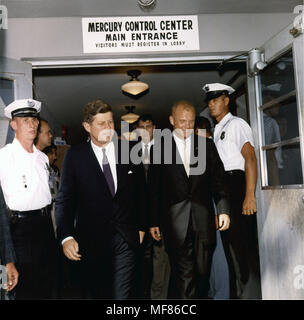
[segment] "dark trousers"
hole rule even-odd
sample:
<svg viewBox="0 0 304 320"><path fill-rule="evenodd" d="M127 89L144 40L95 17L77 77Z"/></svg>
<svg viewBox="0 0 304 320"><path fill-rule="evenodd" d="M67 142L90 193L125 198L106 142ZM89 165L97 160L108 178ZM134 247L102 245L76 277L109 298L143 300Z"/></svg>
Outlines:
<svg viewBox="0 0 304 320"><path fill-rule="evenodd" d="M154 240L150 234L146 233L144 240L138 252L137 258L136 285L137 291L136 298L141 299L167 299L170 274L170 265L167 253L165 251L163 240L159 241Z"/></svg>
<svg viewBox="0 0 304 320"><path fill-rule="evenodd" d="M165 250L164 242L163 239L158 242L154 240L153 243L153 274L151 286L151 299L168 299L168 294L169 284L171 271L170 270L170 264L168 256Z"/></svg>
<svg viewBox="0 0 304 320"><path fill-rule="evenodd" d="M195 299L200 298L202 299L207 298L209 287L209 279L213 252L215 245L211 246L207 246L202 244L196 245L198 242L198 235L193 231L192 218L190 217L186 238L182 246L167 249L170 261L171 269L177 293L176 298L181 299Z"/></svg>
<svg viewBox="0 0 304 320"><path fill-rule="evenodd" d="M257 236L256 215L242 215L242 206L245 195L246 186L245 183L245 175L243 171L237 170L226 172L230 192L229 197L231 207L230 214L230 228L226 231L221 231L221 236L230 274L230 298L253 299L261 299L260 276L258 246Z"/></svg>
<svg viewBox="0 0 304 320"><path fill-rule="evenodd" d="M17 260L16 267L19 273L19 280L15 290L15 298L19 300L35 299L52 299L56 298L56 243L52 221L50 216L36 216L38 217L21 218L11 224L11 231Z"/></svg>
<svg viewBox="0 0 304 320"><path fill-rule="evenodd" d="M150 235L148 231L145 235L144 240L139 249L137 254L136 277L136 298L141 299L151 299L150 291L153 273L153 239L151 235Z"/></svg>
<svg viewBox="0 0 304 320"><path fill-rule="evenodd" d="M135 250L131 249L125 240L117 231L113 230L113 231L109 238L108 247L103 250L96 243L96 251L104 251L99 256L91 257L89 255L80 262L73 262L72 267L73 285L76 285L76 289L79 295L72 298L93 299L128 299L135 298L135 281L136 259L136 254Z"/></svg>

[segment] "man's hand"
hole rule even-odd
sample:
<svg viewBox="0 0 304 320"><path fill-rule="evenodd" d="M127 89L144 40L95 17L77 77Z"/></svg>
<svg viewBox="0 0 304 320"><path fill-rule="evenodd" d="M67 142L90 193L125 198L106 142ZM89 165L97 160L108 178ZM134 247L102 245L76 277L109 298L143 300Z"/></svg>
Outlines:
<svg viewBox="0 0 304 320"><path fill-rule="evenodd" d="M80 261L81 259L81 255L77 252L79 252L79 246L76 240L74 239L70 239L63 243L63 251L66 257L71 260L76 261Z"/></svg>
<svg viewBox="0 0 304 320"><path fill-rule="evenodd" d="M257 211L256 206L256 200L255 196L250 196L252 197L246 196L243 203L242 210L242 214L245 215L251 215L253 214Z"/></svg>
<svg viewBox="0 0 304 320"><path fill-rule="evenodd" d="M160 241L162 239L159 227L151 227L150 229L150 233L154 240L155 239L156 241Z"/></svg>
<svg viewBox="0 0 304 320"><path fill-rule="evenodd" d="M144 240L145 232L143 231L139 231L140 243L141 245L143 241Z"/></svg>
<svg viewBox="0 0 304 320"><path fill-rule="evenodd" d="M7 264L6 265L6 270L8 278L7 288L6 286L5 290L8 292L14 289L15 286L17 285L18 281L19 274L16 268L14 263L12 262Z"/></svg>
<svg viewBox="0 0 304 320"><path fill-rule="evenodd" d="M225 214L220 214L219 217L219 228L218 230L220 231L224 231L228 229L230 225L230 219L229 215Z"/></svg>

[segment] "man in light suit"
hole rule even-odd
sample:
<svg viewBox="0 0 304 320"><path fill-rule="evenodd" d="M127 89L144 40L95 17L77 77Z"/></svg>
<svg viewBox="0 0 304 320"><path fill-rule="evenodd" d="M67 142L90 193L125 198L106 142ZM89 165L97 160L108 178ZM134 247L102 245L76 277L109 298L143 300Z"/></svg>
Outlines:
<svg viewBox="0 0 304 320"><path fill-rule="evenodd" d="M7 285L6 290L7 292L12 291L15 286L17 285L18 281L19 274L15 266L16 258L15 252L11 235L10 226L10 222L7 214L7 210L3 194L1 187L0 188L0 259L1 265L6 265L7 281Z"/></svg>
<svg viewBox="0 0 304 320"><path fill-rule="evenodd" d="M195 119L195 110L193 105L186 101L179 101L173 105L170 120L174 130L172 136L161 144L160 149L157 145L156 137L153 151L155 155L159 149L162 154L159 165L154 161L151 167L151 196L150 232L155 240L159 241L163 237L170 261L178 298L184 299L203 298L207 297L211 260L216 241L216 231L212 196L215 201L219 215L219 230L227 230L230 222L229 215L229 206L226 200L227 193L223 166L213 142L210 140L193 134ZM166 155L167 150L173 158L171 162L167 162Z"/></svg>
<svg viewBox="0 0 304 320"><path fill-rule="evenodd" d="M76 264L80 285L84 294L81 298L101 298L126 299L134 297L135 265L136 251L145 234L139 222L142 202L145 201L143 193L144 176L140 174L139 166L132 163L129 158L129 147L115 139L113 113L111 107L101 100L96 100L87 104L83 111L83 125L90 137L90 141L72 147L67 151L63 165L59 190L56 200L55 212L58 238L62 245L65 256ZM137 198L138 193L143 196Z"/></svg>

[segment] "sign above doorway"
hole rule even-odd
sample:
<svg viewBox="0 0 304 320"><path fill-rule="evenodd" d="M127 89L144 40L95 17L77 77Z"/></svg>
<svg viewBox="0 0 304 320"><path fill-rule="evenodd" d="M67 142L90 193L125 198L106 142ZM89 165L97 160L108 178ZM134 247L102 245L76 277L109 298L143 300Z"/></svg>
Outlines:
<svg viewBox="0 0 304 320"><path fill-rule="evenodd" d="M161 16L139 17L104 17L82 18L83 48L84 53L114 53L129 52L182 51L187 51L200 50L198 24L198 19L195 14L190 16Z"/></svg>

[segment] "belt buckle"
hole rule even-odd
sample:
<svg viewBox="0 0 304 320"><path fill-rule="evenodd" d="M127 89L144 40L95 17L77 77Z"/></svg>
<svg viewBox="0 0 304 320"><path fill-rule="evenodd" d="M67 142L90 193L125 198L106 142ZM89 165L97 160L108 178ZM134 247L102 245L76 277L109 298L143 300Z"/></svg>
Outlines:
<svg viewBox="0 0 304 320"><path fill-rule="evenodd" d="M16 213L10 212L10 220L12 224L17 223L18 219L18 214Z"/></svg>
<svg viewBox="0 0 304 320"><path fill-rule="evenodd" d="M43 217L44 216L46 216L46 208L42 208L41 211L40 215Z"/></svg>
<svg viewBox="0 0 304 320"><path fill-rule="evenodd" d="M48 210L48 206L47 206L41 209L41 216L48 216L48 212L49 214Z"/></svg>

